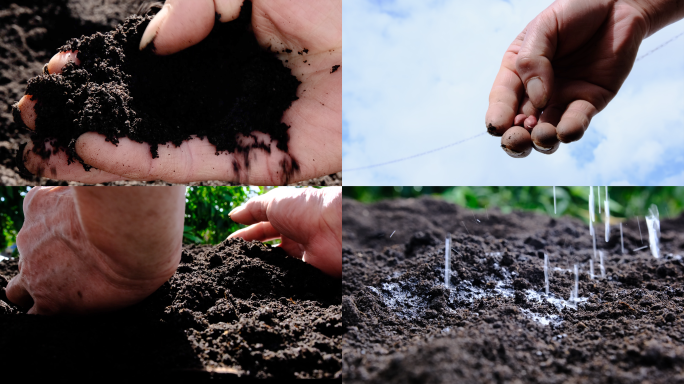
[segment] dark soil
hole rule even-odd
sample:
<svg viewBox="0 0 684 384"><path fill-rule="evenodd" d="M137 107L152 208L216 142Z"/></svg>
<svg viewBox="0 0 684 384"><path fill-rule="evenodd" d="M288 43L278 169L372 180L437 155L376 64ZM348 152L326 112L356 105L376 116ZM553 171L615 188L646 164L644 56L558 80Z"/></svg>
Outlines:
<svg viewBox="0 0 684 384"><path fill-rule="evenodd" d="M49 142L58 147L66 148L71 158L76 157L74 142L83 133L93 131L101 133L115 145L121 137L151 144L152 158L158 157L158 145L170 142L177 146L194 135L205 137L216 146L216 152L246 152L255 147L270 150L269 146L262 143L247 147L238 144L238 135L250 136L255 130L266 133L277 142L277 148L285 152L288 148L288 126L281 122L283 113L297 99L296 92L300 83L274 54L260 47L251 29L252 3L248 0L243 5L239 18L229 23L216 22L212 33L200 43L173 55L157 56L152 45L145 50L139 51L140 40L152 16L132 16L113 31L70 40L60 51L78 51L80 66L68 65L60 75L42 75L30 80L26 92L38 101L35 108L37 116L34 143ZM49 158L52 151L38 144L33 151ZM295 161L288 167L298 169Z"/></svg>
<svg viewBox="0 0 684 384"><path fill-rule="evenodd" d="M15 159L19 146L29 140L29 134L13 121L11 105L23 96L29 79L40 74L44 65L56 53L56 49L73 36L89 35L99 31L104 32L112 29L129 15L136 12L143 0L109 0L105 2L98 0L13 0L9 2L0 2L0 185L32 185L45 182L38 178L22 177L15 164Z"/></svg>
<svg viewBox="0 0 684 384"><path fill-rule="evenodd" d="M42 106L58 123L39 124L39 137L55 136L67 149L73 138L93 124L106 123L101 128L113 141L126 135L136 139L158 143L168 140L145 131L163 125L169 139L178 142L190 134L206 135L223 150L233 149L244 154L252 148L236 148L234 138L236 133L245 131L248 124L270 126L270 134L282 149L287 147L287 127L279 124L286 97L291 102L294 93L288 96L278 92L257 92L242 98L236 97L236 92L228 92L216 98L207 97L220 86L253 88L264 84L267 79L255 77L272 65L277 77L273 81L281 80L295 90L298 83L273 55L261 49L257 52L243 19L228 26L219 24L209 40L188 51L208 50L221 34L235 33L233 40L240 43L240 47L223 47L200 54L215 57L227 54L230 50L243 48L251 53L227 61L189 59L183 54L162 58L132 49L137 42L132 34L142 33L141 26L132 27L130 22L126 34L112 31L128 17L139 11L144 0L14 0L0 3L0 185L56 185L59 181L23 173L16 167L16 157L21 145L29 141L30 133L13 120L11 105L20 99L27 89L28 80L35 77L33 86L54 89L70 86L69 94L55 96L51 102ZM90 36L70 42L81 47L79 58L83 63L78 70L71 68L65 72L66 82L42 75L42 68L64 43L76 36ZM271 109L268 113L248 113L218 133L199 122L211 121L215 126L248 102L266 102ZM259 62L262 68L247 69L252 76L246 82L225 74L241 65L249 65ZM93 58L106 40L106 44L114 43L114 49L97 60L83 61L86 56ZM104 78L116 81L119 86L83 84L84 70L97 84ZM164 125L167 120L188 110L190 115L181 116L182 124ZM205 118L203 113L219 104L224 114L209 113ZM162 82L164 74L176 76L180 83ZM108 67L102 70L91 68L95 61ZM191 96L177 97L175 93L181 88ZM156 93L144 88L145 84L158 87ZM211 181L207 185L226 185L231 183ZM185 61L175 68L170 65L174 60ZM273 121L277 108L281 108L277 123ZM77 119L77 124L67 124L65 118ZM119 121L114 110L123 112L119 116L128 120ZM124 182L129 185L150 184L142 182ZM123 70L110 67L118 62ZM209 93L200 96L203 86ZM92 37L100 31L105 37ZM170 115L165 106L173 105ZM208 73L222 76L207 77ZM224 67L210 68L211 64ZM194 79L199 83L188 85ZM85 105L89 108L76 108Z"/></svg>
<svg viewBox="0 0 684 384"><path fill-rule="evenodd" d="M605 255L606 279L600 278L598 260L595 265L596 279L589 279L589 261L593 256L592 241L587 225L572 218L557 218L526 212L503 214L496 210L474 212L434 198L388 200L368 206L348 199L343 202L343 322L345 326L343 372L344 382L441 383L470 382L576 382L667 383L684 382L684 324L682 317L684 298L682 255L684 251L684 216L661 221L661 259L655 259L648 249L633 251L642 246L636 219L623 222L625 254L621 253L619 226L613 225L609 242L604 242L604 224L597 224L597 246ZM444 243L446 234L453 233L451 289L444 288ZM561 305L559 299L568 300L574 282L573 265L579 264L579 302L576 309ZM549 254L551 272L550 291L558 306L544 299L543 252ZM644 245L649 240L641 217Z"/></svg>
<svg viewBox="0 0 684 384"><path fill-rule="evenodd" d="M188 246L184 248L181 263L175 275L156 292L140 304L111 314L85 317L51 317L28 315L7 301L4 291L7 281L18 272L15 260L0 262L0 362L25 377L66 373L99 377L106 372L124 376L149 374L155 377L236 376L284 378L339 378L341 374L341 351L342 333L340 281L327 276L311 266L286 255L280 249L241 240L228 240L214 247Z"/></svg>

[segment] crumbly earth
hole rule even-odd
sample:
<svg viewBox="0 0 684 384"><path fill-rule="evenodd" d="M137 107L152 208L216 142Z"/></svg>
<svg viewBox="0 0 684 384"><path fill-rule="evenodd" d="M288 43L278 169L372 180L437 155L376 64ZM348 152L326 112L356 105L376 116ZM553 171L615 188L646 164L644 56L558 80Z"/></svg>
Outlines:
<svg viewBox="0 0 684 384"><path fill-rule="evenodd" d="M0 1L0 185L53 185L66 183L44 177L34 176L21 171L17 166L16 157L21 146L30 140L29 132L13 121L11 106L25 94L28 80L42 74L42 68L64 43L76 36L88 36L99 32L106 33L113 30L129 16L141 10L146 10L150 7L140 7L151 2L143 0L45 0L12 0L8 3ZM224 181L209 181L200 184L207 185L227 185L232 184ZM147 185L152 183L131 181L108 184ZM320 185L318 180L313 179L308 181L309 185ZM69 181L68 185L81 185L83 184ZM188 74L184 72L182 78L187 78ZM226 139L231 135L224 135Z"/></svg>
<svg viewBox="0 0 684 384"><path fill-rule="evenodd" d="M343 258L344 268L342 308L345 329L343 345L343 381L350 383L375 383L534 382L545 383L578 382L665 383L684 382L684 328L682 318L684 299L682 256L684 252L684 216L661 221L661 259L655 259L648 248L634 251L649 243L643 216L640 220L643 244L636 219L623 222L625 251L622 255L619 226L613 223L609 242L605 243L603 223L596 224L597 248L604 253L606 278L601 278L598 259L594 264L596 279L589 278L589 263L594 254L588 225L572 218L556 218L528 212L471 211L434 198L390 200L368 205L349 200L343 202ZM448 232L453 234L450 290L444 287L445 239ZM543 253L549 254L551 303L544 294ZM568 301L574 282L573 265L579 265L579 304Z"/></svg>
<svg viewBox="0 0 684 384"><path fill-rule="evenodd" d="M77 370L81 374L100 373L110 371L117 374L163 374L172 377L193 377L211 374L215 376L245 376L259 378L339 378L341 374L341 353L342 333L340 281L324 274L309 265L288 256L281 250L258 243L231 239L213 247L188 246L184 248L181 263L175 275L148 299L130 308L110 314L86 317L51 317L28 315L7 301L4 289L8 280L18 272L16 260L0 261L0 358L4 366L23 373L39 367L50 374Z"/></svg>

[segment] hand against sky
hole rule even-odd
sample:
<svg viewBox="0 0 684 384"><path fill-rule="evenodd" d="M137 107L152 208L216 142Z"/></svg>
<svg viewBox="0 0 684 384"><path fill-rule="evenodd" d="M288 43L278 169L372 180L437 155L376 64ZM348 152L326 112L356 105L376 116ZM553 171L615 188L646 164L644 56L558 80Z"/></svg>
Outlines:
<svg viewBox="0 0 684 384"><path fill-rule="evenodd" d="M342 13L341 0L310 0L294 2L289 0L253 0L252 27L259 43L266 49L270 46L278 50L291 49L292 53L278 53L279 57L302 83L297 91L298 98L285 113L282 121L290 126L289 153L297 162L301 170L286 181L281 162L288 160L288 155L277 149L268 135L257 133L256 136L271 147L271 155L262 150L251 150L248 168L242 155L222 153L216 157L215 147L206 140L196 138L184 142L180 147L159 145L159 158L151 158L148 144L138 143L126 138L121 138L118 146L106 141L104 136L93 132L86 133L79 137L75 146L78 155L88 164L96 167L87 173L79 163L68 164L66 155L62 150L46 160L32 152L33 143L29 143L24 151L24 164L30 172L51 178L94 183L126 179L139 180L161 180L180 183L207 180L222 180L257 185L275 185L309 179L341 171L342 165L341 141L342 137L342 78L341 69L331 74L331 67L342 64ZM238 14L243 0L169 0L148 26L142 38L141 46L145 46L152 41L157 54L164 55L175 53L199 42L207 36L213 27L215 13L222 14L221 22L233 20ZM37 102L24 95L18 106L24 123L30 128L35 127L33 105ZM69 60L78 63L77 53L56 54L47 66L50 73L59 73ZM237 172L233 167L233 159L242 165ZM252 143L253 139L243 138L243 146ZM297 54L305 48L310 51L305 55Z"/></svg>
<svg viewBox="0 0 684 384"><path fill-rule="evenodd" d="M308 188L304 189L278 188L251 200L230 212L230 216L233 221L243 224L252 224L251 226L235 232L229 238L239 237L249 241L253 240L264 241L280 238L282 242L280 246L290 255L306 262L334 277L341 278L342 272L342 204L341 187L329 187L321 189Z"/></svg>
<svg viewBox="0 0 684 384"><path fill-rule="evenodd" d="M674 1L592 0L557 0L530 22L507 50L489 96L489 107L485 117L488 133L501 137L512 125L525 126L531 135L525 134L523 147L528 148L534 144L534 148L543 153L554 153L560 142L567 143L579 140L589 126L591 119L607 105L617 93L630 72L643 39L674 20L662 14L666 12L675 13L671 8L676 6Z"/></svg>
<svg viewBox="0 0 684 384"><path fill-rule="evenodd" d="M61 187L37 187L30 190L24 200L25 221L17 237L17 246L19 253L19 274L10 281L6 289L7 298L16 304L29 309L28 314L59 314L64 313L81 314L101 312L122 308L139 302L151 294L173 275L180 261L184 212L184 187L143 188Z"/></svg>

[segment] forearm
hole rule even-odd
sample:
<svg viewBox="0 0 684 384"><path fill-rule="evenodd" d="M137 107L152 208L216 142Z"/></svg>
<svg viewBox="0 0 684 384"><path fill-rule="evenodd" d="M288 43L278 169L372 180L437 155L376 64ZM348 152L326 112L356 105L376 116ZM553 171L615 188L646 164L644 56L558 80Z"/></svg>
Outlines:
<svg viewBox="0 0 684 384"><path fill-rule="evenodd" d="M149 276L149 271L157 271L161 274L167 274L176 268L180 257L183 230L185 206L185 187L73 187L76 200L77 211L86 236L96 247L111 257L116 264L112 268L122 267L139 271L141 275Z"/></svg>
<svg viewBox="0 0 684 384"><path fill-rule="evenodd" d="M684 18L684 0L630 0L644 11L648 24L648 30L646 37L652 35L661 29Z"/></svg>

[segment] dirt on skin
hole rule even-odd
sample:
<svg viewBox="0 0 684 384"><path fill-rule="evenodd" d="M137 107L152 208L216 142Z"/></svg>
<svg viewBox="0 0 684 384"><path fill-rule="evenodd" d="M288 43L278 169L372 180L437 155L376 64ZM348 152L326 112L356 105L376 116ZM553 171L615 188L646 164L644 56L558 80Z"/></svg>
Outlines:
<svg viewBox="0 0 684 384"><path fill-rule="evenodd" d="M72 40L60 48L60 52L77 51L80 65L68 64L61 74L45 74L29 80L26 93L36 100L36 128L34 136L34 151L47 159L53 152L52 148L65 148L71 160L78 159L74 147L76 139L85 132L98 132L106 136L106 140L116 144L120 138L127 137L135 141L149 143L152 157L158 158L158 146L171 143L177 147L193 136L205 138L216 147L216 154L223 152L244 154L245 167L249 167L248 152L258 148L270 153L270 145L254 136L255 131L265 133L277 143L277 148L286 153L288 149L288 126L280 121L283 114L297 98L296 93L300 83L273 53L261 47L251 29L252 3L246 0L237 19L227 23L216 22L209 36L196 45L172 55L155 55L153 43L143 51L139 50L140 39L153 16L131 16L113 31ZM298 170L297 162L291 157L281 165L286 176L284 182ZM234 160L233 167L237 172L243 165ZM253 144L244 143L242 137L253 139ZM15 109L15 121L22 119Z"/></svg>
<svg viewBox="0 0 684 384"><path fill-rule="evenodd" d="M151 1L137 0L13 0L8 3L0 1L0 185L84 185L76 182L67 183L51 179L48 171L45 177L32 175L18 168L16 158L21 146L30 140L30 133L14 120L11 106L25 94L28 80L42 74L43 67L65 42L77 36L88 36L99 32L104 33L111 32L130 15L158 9L150 6ZM106 184L145 185L166 183L126 181ZM95 96L102 96L110 92L117 101L119 91L106 88L103 92L95 91ZM214 139L221 141L235 138L228 129ZM206 181L198 184L205 185L234 185L224 181ZM180 78L189 80L199 72L185 70ZM64 104L60 107L67 113L87 114L87 111L73 111ZM115 136L123 134L117 130L109 126L109 131ZM318 179L307 180L308 185L319 185ZM120 99L128 99L128 109L138 106L130 104L131 100L124 95ZM103 105L95 105L101 110L111 100L107 98ZM167 94L160 91L152 95L158 98ZM144 64L141 69L149 70L151 64ZM92 88L84 89L81 84L81 91L91 92ZM278 143L285 143L286 133ZM156 81L159 77L154 76L147 81ZM148 112L149 106L145 104L143 112ZM213 75L210 82L215 82L217 77ZM283 132L276 129L275 137ZM136 55L150 55L147 51ZM239 125L248 120L240 119ZM120 54L122 46L115 51ZM77 84L70 79L68 84ZM178 103L179 98L171 101ZM93 99L99 103L102 99ZM264 50L259 52L269 55ZM189 103L185 108L195 104ZM138 124L134 118L133 124ZM104 74L109 75L117 71Z"/></svg>
<svg viewBox="0 0 684 384"><path fill-rule="evenodd" d="M10 278L18 273L16 260L0 261L0 359L2 365L29 377L44 374L75 373L100 377L103 372L126 376L142 374L174 378L206 376L272 378L341 378L341 354L342 332L340 280L329 277L311 266L288 256L280 248L272 248L260 243L233 239L215 246L184 246L181 263L175 275L149 298L134 306L111 314L83 317L52 317L29 315L6 300L4 288Z"/></svg>
<svg viewBox="0 0 684 384"><path fill-rule="evenodd" d="M644 218L640 217L641 237L636 219L623 222L625 255L621 250L619 225L613 224L609 243L604 240L604 224L596 223L597 249L603 252L606 278L602 278L598 258L594 264L595 279L589 279L589 264L594 254L588 225L572 218L556 218L528 212L501 213L497 210L471 211L434 198L386 200L369 206L350 200L343 201L343 321L345 328L343 347L343 381L350 383L382 383L527 382L550 383L573 382L669 383L684 382L684 328L682 320L684 297L682 256L684 252L684 217L661 220L661 259L654 259L649 248L634 250L649 244ZM450 290L444 287L445 236L452 233ZM569 299L574 282L573 264L579 266L579 301L574 307ZM550 256L550 302L544 294L544 252Z"/></svg>

